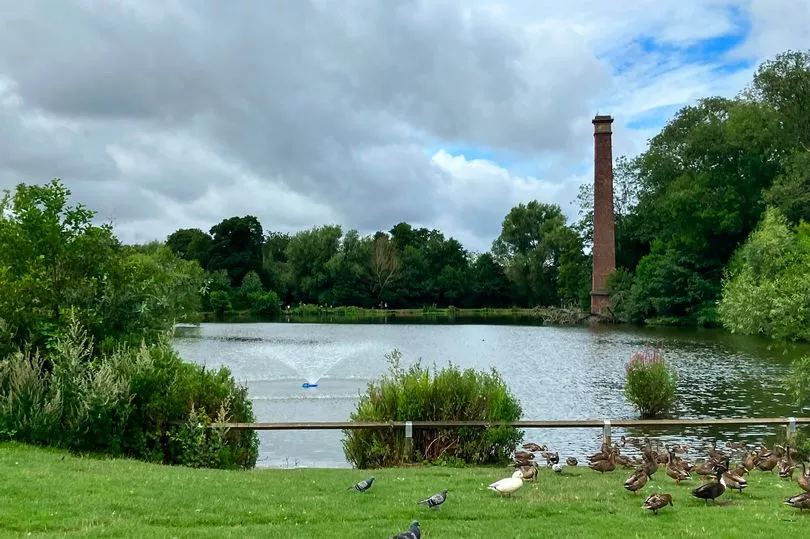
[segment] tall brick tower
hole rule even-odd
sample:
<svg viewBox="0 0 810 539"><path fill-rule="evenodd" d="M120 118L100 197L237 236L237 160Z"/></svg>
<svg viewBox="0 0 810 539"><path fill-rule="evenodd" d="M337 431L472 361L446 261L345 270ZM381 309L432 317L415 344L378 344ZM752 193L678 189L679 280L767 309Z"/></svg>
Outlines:
<svg viewBox="0 0 810 539"><path fill-rule="evenodd" d="M609 297L606 287L607 277L615 268L615 241L613 195L612 144L612 116L598 115L592 121L594 128L594 204L593 243L592 250L593 258L591 308L592 314L601 314L609 304Z"/></svg>

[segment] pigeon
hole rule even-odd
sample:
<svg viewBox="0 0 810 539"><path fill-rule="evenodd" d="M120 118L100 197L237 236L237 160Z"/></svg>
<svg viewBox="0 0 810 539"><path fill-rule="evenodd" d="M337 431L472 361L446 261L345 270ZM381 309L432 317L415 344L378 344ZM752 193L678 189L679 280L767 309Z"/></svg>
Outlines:
<svg viewBox="0 0 810 539"><path fill-rule="evenodd" d="M346 490L354 489L360 492L364 492L368 490L372 485L375 479L373 476L369 478L361 481L351 486Z"/></svg>
<svg viewBox="0 0 810 539"><path fill-rule="evenodd" d="M439 493L433 495L425 499L418 501L417 504L425 505L430 508L438 507L446 501L448 489L444 489Z"/></svg>
<svg viewBox="0 0 810 539"><path fill-rule="evenodd" d="M414 520L411 524L409 530L401 532L395 535L389 537L389 539L421 539L421 533L420 526L418 521Z"/></svg>

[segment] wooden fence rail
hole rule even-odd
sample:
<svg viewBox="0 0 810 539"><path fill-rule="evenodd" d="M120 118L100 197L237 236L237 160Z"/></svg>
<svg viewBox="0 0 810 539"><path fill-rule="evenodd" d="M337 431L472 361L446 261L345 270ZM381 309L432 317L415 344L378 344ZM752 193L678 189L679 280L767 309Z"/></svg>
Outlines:
<svg viewBox="0 0 810 539"><path fill-rule="evenodd" d="M268 422L246 423L212 423L211 428L218 428L258 430L346 430L369 429L415 429L424 428L428 429L441 428L511 426L519 428L586 428L696 426L763 425L797 425L810 424L810 417L772 417L770 418L723 418L636 420L632 419L534 420L524 420L511 422L487 421L401 421L379 422Z"/></svg>

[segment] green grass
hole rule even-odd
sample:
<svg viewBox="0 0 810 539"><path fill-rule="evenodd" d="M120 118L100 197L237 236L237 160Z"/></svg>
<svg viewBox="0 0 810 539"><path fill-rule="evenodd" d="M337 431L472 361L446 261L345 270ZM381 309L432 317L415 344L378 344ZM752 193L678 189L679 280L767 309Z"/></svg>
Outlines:
<svg viewBox="0 0 810 539"><path fill-rule="evenodd" d="M420 520L424 538L559 537L593 538L674 537L801 537L810 525L810 516L781 504L785 497L800 492L800 488L769 473L753 472L743 494L726 492L714 507L688 495L699 479L678 486L660 470L637 497L621 488L630 471L622 470L603 475L583 467L567 468L560 476L544 470L537 482L529 482L509 500L485 489L487 484L510 474L507 468L399 468L373 471L325 469L223 471L161 466L132 461L76 457L60 451L9 443L0 444L0 537L188 537L381 538L407 528L412 519ZM645 496L656 489L672 493L675 507L667 506L657 517L640 508ZM447 502L438 511L417 506L415 502L444 488L450 489ZM378 479L368 493L359 493L346 487L372 474Z"/></svg>

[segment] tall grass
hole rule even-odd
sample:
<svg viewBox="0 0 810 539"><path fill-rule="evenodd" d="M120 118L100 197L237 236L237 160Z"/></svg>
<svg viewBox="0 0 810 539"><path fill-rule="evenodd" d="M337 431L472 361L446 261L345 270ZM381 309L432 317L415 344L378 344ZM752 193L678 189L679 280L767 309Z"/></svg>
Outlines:
<svg viewBox="0 0 810 539"><path fill-rule="evenodd" d="M518 401L511 393L495 369L488 372L477 372L472 369L463 370L452 364L439 370L434 366L432 371L418 362L405 369L400 366L401 354L397 349L385 356L389 364L389 372L377 381L370 383L350 417L354 421L409 421L456 420L517 421L522 415L522 409ZM360 468L392 466L411 460L435 463L460 464L488 464L505 462L522 438L522 432L512 427L483 428L469 427L454 429L414 429L412 453L407 455L403 430L360 430L344 431L344 451L348 460Z"/></svg>
<svg viewBox="0 0 810 539"><path fill-rule="evenodd" d="M168 334L151 346L130 347L122 346L111 354L93 357L93 341L82 326L74 319L65 336L59 338L46 358L28 349L19 350L0 363L0 434L19 441L62 447L74 450L130 456L153 462L227 468L252 468L255 464L258 452L258 437L249 431L226 432L201 428L215 420L253 421L252 406L244 387L237 385L227 369L207 370L201 366L183 362L174 351Z"/></svg>

